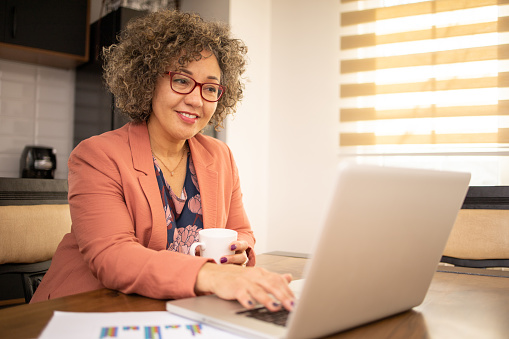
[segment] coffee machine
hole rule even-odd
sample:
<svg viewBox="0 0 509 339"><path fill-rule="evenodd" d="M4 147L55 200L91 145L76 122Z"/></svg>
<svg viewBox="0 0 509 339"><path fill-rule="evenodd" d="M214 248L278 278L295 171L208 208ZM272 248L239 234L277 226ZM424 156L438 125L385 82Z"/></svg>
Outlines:
<svg viewBox="0 0 509 339"><path fill-rule="evenodd" d="M54 176L56 168L56 150L50 147L34 146L25 146L21 156L20 165L20 178L54 179Z"/></svg>

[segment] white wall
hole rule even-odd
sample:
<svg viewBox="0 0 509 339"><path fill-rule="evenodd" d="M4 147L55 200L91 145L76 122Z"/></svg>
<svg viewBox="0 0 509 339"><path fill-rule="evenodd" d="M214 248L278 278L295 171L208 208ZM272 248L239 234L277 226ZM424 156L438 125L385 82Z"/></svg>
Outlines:
<svg viewBox="0 0 509 339"><path fill-rule="evenodd" d="M234 155L239 169L245 207L257 239L256 250L259 254L268 251L267 242L269 235L268 207L270 203L269 172L269 153L270 145L269 132L271 120L270 115L270 52L271 36L270 32L271 22L271 0L245 1L232 0L230 4L230 25L235 36L243 40L248 47L248 67L245 75L246 85L244 92L244 98L235 116L227 121L226 140Z"/></svg>
<svg viewBox="0 0 509 339"><path fill-rule="evenodd" d="M271 107L269 167L269 185L270 191L268 248L289 251L310 252L314 240L323 215L324 205L329 193L337 158L339 111L339 18L338 1L334 0L309 1L299 0L277 0L272 2L271 85Z"/></svg>
<svg viewBox="0 0 509 339"><path fill-rule="evenodd" d="M230 21L234 33L243 39L248 46L250 59L246 97L236 116L227 126L227 141L234 153L240 171L246 209L258 238L257 253L276 250L296 252L310 252L323 213L324 201L329 194L330 181L337 162L338 99L339 57L339 27L338 2L334 0L325 0L314 2L299 0L269 0L253 2L230 0Z"/></svg>

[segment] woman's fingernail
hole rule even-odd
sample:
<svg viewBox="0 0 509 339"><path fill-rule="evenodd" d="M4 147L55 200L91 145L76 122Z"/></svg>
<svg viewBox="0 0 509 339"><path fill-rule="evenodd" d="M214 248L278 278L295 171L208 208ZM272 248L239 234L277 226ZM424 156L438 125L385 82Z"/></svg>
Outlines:
<svg viewBox="0 0 509 339"><path fill-rule="evenodd" d="M273 302L273 306L275 307L279 307L281 305L279 303L275 302Z"/></svg>
<svg viewBox="0 0 509 339"><path fill-rule="evenodd" d="M231 250L233 251L237 249L235 248L237 248L235 244L234 244L232 245L231 246Z"/></svg>
<svg viewBox="0 0 509 339"><path fill-rule="evenodd" d="M221 257L220 262L223 264L227 262L227 258L225 257Z"/></svg>
<svg viewBox="0 0 509 339"><path fill-rule="evenodd" d="M250 300L248 300L248 304L252 306L253 304L254 303Z"/></svg>

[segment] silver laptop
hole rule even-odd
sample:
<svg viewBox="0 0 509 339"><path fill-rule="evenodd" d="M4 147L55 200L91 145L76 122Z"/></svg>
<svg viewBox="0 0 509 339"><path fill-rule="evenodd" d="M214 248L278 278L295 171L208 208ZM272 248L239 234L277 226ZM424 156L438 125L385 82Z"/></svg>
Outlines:
<svg viewBox="0 0 509 339"><path fill-rule="evenodd" d="M238 302L222 300L213 295L169 301L166 308L170 312L251 338L315 338L339 332L408 310L420 304L424 299L467 191L470 179L470 173L384 167L351 164L338 167L336 177L331 182L333 189L321 226L321 231L305 270L299 298L284 327L253 317ZM255 312L266 313L263 309Z"/></svg>

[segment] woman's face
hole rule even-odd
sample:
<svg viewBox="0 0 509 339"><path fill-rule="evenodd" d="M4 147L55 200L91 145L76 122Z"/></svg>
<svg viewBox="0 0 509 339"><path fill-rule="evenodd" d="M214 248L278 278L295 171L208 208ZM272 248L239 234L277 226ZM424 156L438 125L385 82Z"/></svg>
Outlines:
<svg viewBox="0 0 509 339"><path fill-rule="evenodd" d="M167 141L177 143L191 138L205 128L215 111L217 106L217 102L209 102L204 100L201 95L201 87L197 85L190 94L180 94L173 91L170 84L170 75L166 74L157 80L152 101L152 113L148 122L151 132L157 132L158 137L162 137ZM177 69L167 69L167 71L176 71L190 77L200 83L220 83L220 76L221 72L216 58L213 53L203 51L201 60L191 62L184 67Z"/></svg>

